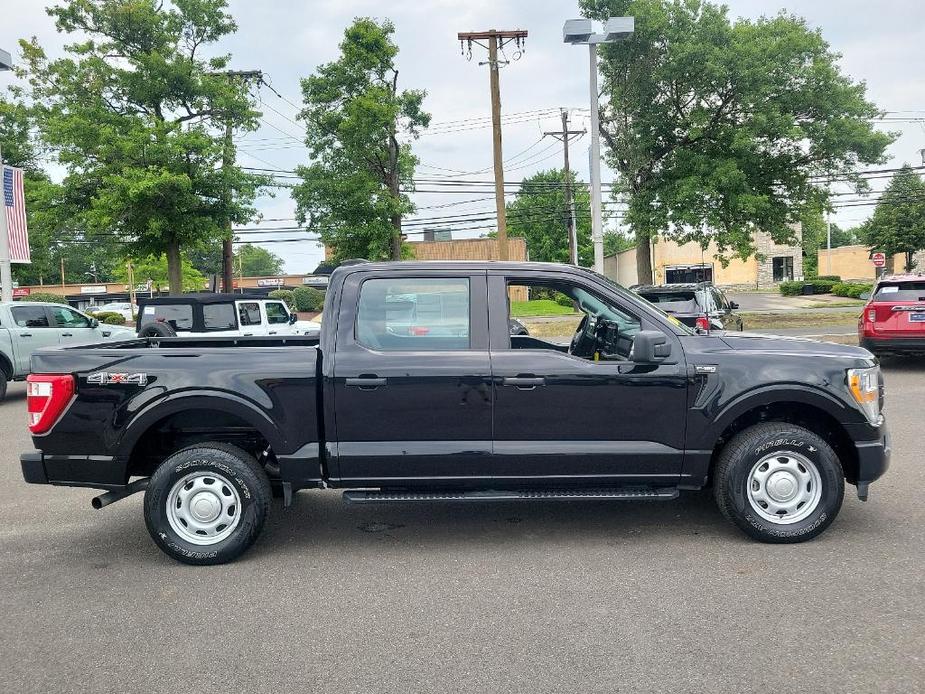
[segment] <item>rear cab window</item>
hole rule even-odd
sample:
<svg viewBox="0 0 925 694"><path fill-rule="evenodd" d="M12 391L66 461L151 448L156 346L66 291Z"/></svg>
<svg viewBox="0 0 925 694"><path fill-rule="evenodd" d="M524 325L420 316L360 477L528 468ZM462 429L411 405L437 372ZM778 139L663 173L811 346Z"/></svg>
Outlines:
<svg viewBox="0 0 925 694"><path fill-rule="evenodd" d="M432 351L465 350L470 348L470 290L468 278L376 278L365 280L361 286L354 339L361 345L370 349L386 351Z"/></svg>
<svg viewBox="0 0 925 694"><path fill-rule="evenodd" d="M145 306L140 326L155 322L163 322L169 324L176 332L191 331L193 327L193 307L189 304L169 304L163 305Z"/></svg>
<svg viewBox="0 0 925 694"><path fill-rule="evenodd" d="M703 310L698 303L695 290L679 290L668 292L640 292L640 296L656 306L666 313L698 313Z"/></svg>

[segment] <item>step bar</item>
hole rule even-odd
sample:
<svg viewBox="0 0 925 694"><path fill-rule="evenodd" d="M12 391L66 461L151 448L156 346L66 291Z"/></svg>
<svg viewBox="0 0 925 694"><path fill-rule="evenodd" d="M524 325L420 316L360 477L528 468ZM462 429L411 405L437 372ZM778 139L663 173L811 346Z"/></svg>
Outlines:
<svg viewBox="0 0 925 694"><path fill-rule="evenodd" d="M673 487L625 487L614 488L535 490L422 491L346 490L343 494L343 500L349 503L378 503L484 501L545 500L594 500L599 499L622 500L671 500L678 497L678 489Z"/></svg>

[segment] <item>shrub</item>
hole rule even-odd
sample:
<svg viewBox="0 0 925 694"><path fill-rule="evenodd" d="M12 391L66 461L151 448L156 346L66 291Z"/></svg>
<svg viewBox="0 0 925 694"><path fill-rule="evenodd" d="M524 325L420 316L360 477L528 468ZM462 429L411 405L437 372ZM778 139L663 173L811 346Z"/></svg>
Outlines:
<svg viewBox="0 0 925 694"><path fill-rule="evenodd" d="M841 283L841 277L836 275L818 275L813 279L822 280L828 280L832 281L836 283Z"/></svg>
<svg viewBox="0 0 925 694"><path fill-rule="evenodd" d="M279 289L269 293L268 297L274 299L281 300L286 304L290 311L296 310L294 303L294 294L293 290Z"/></svg>
<svg viewBox="0 0 925 694"><path fill-rule="evenodd" d="M31 294L20 298L25 301L63 304L67 304L65 297L50 293L44 292L35 292Z"/></svg>
<svg viewBox="0 0 925 694"><path fill-rule="evenodd" d="M802 294L802 288L805 283L804 282L790 281L785 281L778 284L780 293L784 296L794 296Z"/></svg>
<svg viewBox="0 0 925 694"><path fill-rule="evenodd" d="M123 315L119 313L109 312L104 312L100 314L97 314L96 318L102 323L112 325L125 325L126 321Z"/></svg>
<svg viewBox="0 0 925 694"><path fill-rule="evenodd" d="M317 289L310 287L298 287L292 290L294 308L296 311L305 312L312 312L322 310L324 299L324 293Z"/></svg>
<svg viewBox="0 0 925 694"><path fill-rule="evenodd" d="M847 282L836 284L832 292L837 296L852 298L860 298L861 294L872 291L872 284L868 283L856 283Z"/></svg>
<svg viewBox="0 0 925 694"><path fill-rule="evenodd" d="M839 283L830 279L815 278L802 281L786 281L780 283L779 288L782 295L787 296L793 296L802 295L804 285L813 285L813 294L824 294L832 292L834 286Z"/></svg>
<svg viewBox="0 0 925 694"><path fill-rule="evenodd" d="M564 294L558 293L555 299L557 304L566 307L573 308L575 303L572 298Z"/></svg>

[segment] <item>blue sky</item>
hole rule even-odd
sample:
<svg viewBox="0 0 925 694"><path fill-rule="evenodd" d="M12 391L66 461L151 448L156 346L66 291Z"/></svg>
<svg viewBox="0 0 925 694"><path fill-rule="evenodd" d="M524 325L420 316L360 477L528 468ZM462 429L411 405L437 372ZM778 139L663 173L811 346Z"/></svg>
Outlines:
<svg viewBox="0 0 925 694"><path fill-rule="evenodd" d="M559 127L558 107L572 108L573 126L587 125L588 89L588 56L585 48L566 46L561 40L562 21L578 15L576 2L549 0L397 0L387 3L364 0L232 0L230 6L240 31L220 47L232 54L235 69L262 69L282 98L265 88L260 91L266 106L261 130L239 140L239 161L247 166L289 169L306 160L306 151L294 137L300 135L293 104L300 103L299 80L320 64L335 59L343 30L355 16L388 17L396 24L401 86L427 90L426 108L433 116L433 128L414 147L422 163L417 177L443 177L452 171L474 172L465 179L490 179L492 158L487 67L477 65L479 53L469 62L461 55L455 32L493 28L526 28L530 33L523 56L502 71L502 111L511 122L504 127L505 179L518 180L537 170L561 165L561 148L550 139L540 142L541 132ZM728 3L731 16L755 17L784 9L807 18L842 56L843 71L868 84L868 94L881 108L918 121L889 125L903 134L890 150L892 165L921 163L920 149L925 148L925 4L919 0L879 0L875 4L858 0L733 0ZM63 43L39 0L0 0L0 46L15 53L18 38L35 35L53 56ZM466 195L424 194L417 195L418 217L493 212L491 193ZM287 272L310 272L323 254L317 244L307 240L299 243L266 243L266 247L284 258ZM295 209L284 189L276 197L259 200L263 227L286 226ZM573 168L587 181L587 136L572 144ZM851 226L865 219L872 206L841 209L832 219ZM250 236L265 241L298 236L292 233ZM474 202L436 207L469 199ZM462 128L451 123L467 119Z"/></svg>

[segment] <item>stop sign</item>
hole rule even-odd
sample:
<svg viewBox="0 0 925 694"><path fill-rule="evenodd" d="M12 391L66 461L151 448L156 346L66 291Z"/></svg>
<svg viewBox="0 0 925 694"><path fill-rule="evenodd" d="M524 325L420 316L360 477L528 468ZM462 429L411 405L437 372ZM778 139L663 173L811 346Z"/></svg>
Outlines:
<svg viewBox="0 0 925 694"><path fill-rule="evenodd" d="M886 263L886 257L885 253L881 252L876 252L871 255L871 259L875 267L880 268L884 267Z"/></svg>

